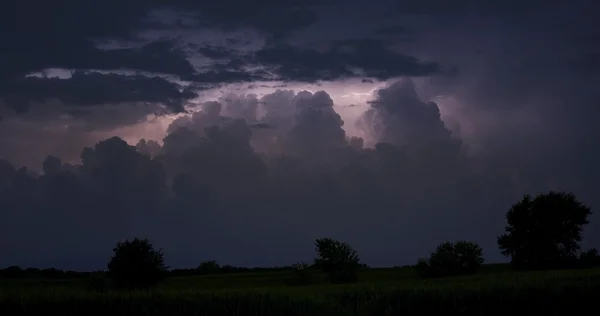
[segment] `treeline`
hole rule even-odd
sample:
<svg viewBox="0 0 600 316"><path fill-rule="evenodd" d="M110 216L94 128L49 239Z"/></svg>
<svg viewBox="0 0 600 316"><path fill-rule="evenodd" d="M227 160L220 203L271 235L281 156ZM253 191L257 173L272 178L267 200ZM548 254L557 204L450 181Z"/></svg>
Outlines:
<svg viewBox="0 0 600 316"><path fill-rule="evenodd" d="M166 266L162 250L156 250L148 239L135 239L117 243L114 253L107 266L107 272L91 273L65 272L54 269L41 270L12 267L2 270L2 277L9 278L45 277L51 278L92 277L95 287L104 289L108 287L129 288L147 288L157 284L166 277L227 273L277 271L291 270L292 278L285 282L290 285L303 285L313 283L313 272L319 270L326 275L326 280L331 283L352 283L358 281L358 271L366 267L360 260L359 254L347 243L330 238L319 238L314 241L316 256L312 263L299 262L289 267L257 268L244 268L227 265L221 266L215 261L202 262L196 269L177 269L171 270ZM502 254L511 258L511 265L517 270L576 269L600 266L600 256L597 249L582 250L581 246L583 226L589 223L588 218L592 213L590 208L579 202L573 194L569 193L550 192L533 198L528 195L510 208L506 215L505 233L497 237L498 247ZM416 262L415 271L420 277L427 278L475 274L484 262L483 250L478 244L468 241L442 242L428 257L421 258Z"/></svg>
<svg viewBox="0 0 600 316"><path fill-rule="evenodd" d="M66 271L58 269L52 268L43 269L35 268L22 268L18 266L11 266L4 269L0 269L0 278L11 279L67 279L86 278L90 276L93 272L81 272L69 270Z"/></svg>
<svg viewBox="0 0 600 316"><path fill-rule="evenodd" d="M226 274L235 273L254 272L256 273L261 272L269 272L291 270L293 266L271 267L240 267L229 265L220 265L215 261L207 261L200 264L197 268L183 269L172 269L168 271L168 277L179 277L199 275L218 274Z"/></svg>
<svg viewBox="0 0 600 316"><path fill-rule="evenodd" d="M22 268L18 266L11 266L0 270L0 278L7 279L75 279L88 278L93 275L105 274L107 272L103 270L85 272L69 270L63 270L52 268L43 269L35 268ZM293 266L271 267L240 267L229 265L225 265L221 266L214 261L208 261L200 264L197 268L181 269L170 269L166 272L168 277L181 277L212 274L225 274L251 272L257 273L260 272L287 271L293 270Z"/></svg>

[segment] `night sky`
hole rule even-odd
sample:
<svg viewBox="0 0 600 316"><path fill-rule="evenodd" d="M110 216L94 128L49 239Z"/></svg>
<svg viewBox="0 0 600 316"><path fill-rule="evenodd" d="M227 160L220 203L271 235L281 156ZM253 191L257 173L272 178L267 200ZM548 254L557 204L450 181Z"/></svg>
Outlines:
<svg viewBox="0 0 600 316"><path fill-rule="evenodd" d="M595 0L178 0L3 0L0 5L0 266L15 265L79 270L104 269L117 241L135 237L148 238L165 251L166 263L173 268L194 267L204 260L243 266L287 265L314 258L313 240L329 236L353 244L364 262L375 267L412 264L446 240L471 240L482 245L487 262L504 262L495 241L503 231L505 212L524 195L554 190L571 191L594 210L600 203L600 124L600 4ZM593 215L585 233L584 247L600 246L600 218Z"/></svg>

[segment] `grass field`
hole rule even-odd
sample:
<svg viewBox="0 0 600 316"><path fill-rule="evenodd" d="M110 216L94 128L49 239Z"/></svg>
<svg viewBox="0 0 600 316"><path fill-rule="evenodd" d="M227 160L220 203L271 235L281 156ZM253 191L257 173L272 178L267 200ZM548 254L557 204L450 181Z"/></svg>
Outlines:
<svg viewBox="0 0 600 316"><path fill-rule="evenodd" d="M146 292L112 292L98 293L87 290L87 280L0 280L0 315L126 315L130 316L147 315L191 316L196 315L299 315L350 315L506 315L520 313L531 315L556 315L586 313L595 313L600 295L600 269L568 271L512 272L502 265L485 265L479 274L473 276L425 280L418 279L411 268L368 269L361 272L360 283L351 285L327 285L322 283L303 287L285 286L285 280L291 277L291 272L286 271L228 274L170 278L154 290ZM323 277L316 274L317 281Z"/></svg>

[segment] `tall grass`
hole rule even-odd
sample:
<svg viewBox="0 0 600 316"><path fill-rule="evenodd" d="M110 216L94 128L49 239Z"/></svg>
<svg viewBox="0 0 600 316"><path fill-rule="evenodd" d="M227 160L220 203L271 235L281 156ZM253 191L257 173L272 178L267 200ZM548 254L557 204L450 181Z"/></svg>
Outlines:
<svg viewBox="0 0 600 316"><path fill-rule="evenodd" d="M353 285L320 285L305 287L260 287L240 290L228 289L172 289L165 287L145 292L117 292L96 293L66 286L53 288L47 286L0 289L0 315L12 315L35 316L39 315L142 316L160 315L177 316L207 315L214 316L265 316L269 315L296 316L334 316L443 315L447 316L460 315L508 315L520 313L528 315L568 315L597 313L597 301L600 297L600 270L551 272L479 276L435 280L388 283L368 283Z"/></svg>

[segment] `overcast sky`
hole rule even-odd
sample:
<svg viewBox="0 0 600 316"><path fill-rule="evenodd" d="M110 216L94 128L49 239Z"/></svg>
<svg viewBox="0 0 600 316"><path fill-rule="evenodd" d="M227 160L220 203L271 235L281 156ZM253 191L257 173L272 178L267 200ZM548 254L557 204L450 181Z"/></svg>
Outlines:
<svg viewBox="0 0 600 316"><path fill-rule="evenodd" d="M147 237L164 250L168 266L193 268L206 259L226 264L250 266L285 265L312 259L314 238L333 237L355 245L365 263L375 266L410 265L445 240L471 240L481 244L488 262L506 261L497 250L496 237L503 232L505 212L524 195L552 190L571 191L594 210L599 203L600 119L600 7L595 0L213 0L204 1L182 0L3 0L0 7L0 264L84 270L105 268L115 242L131 237ZM586 229L584 247L600 247L600 220L595 215Z"/></svg>

